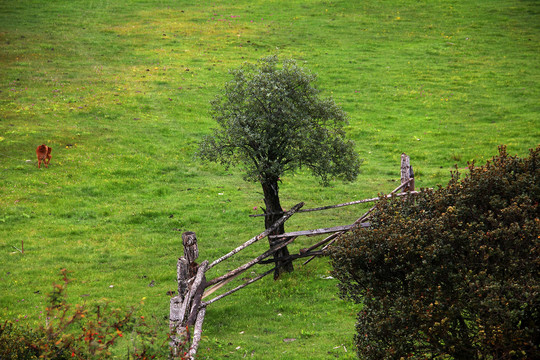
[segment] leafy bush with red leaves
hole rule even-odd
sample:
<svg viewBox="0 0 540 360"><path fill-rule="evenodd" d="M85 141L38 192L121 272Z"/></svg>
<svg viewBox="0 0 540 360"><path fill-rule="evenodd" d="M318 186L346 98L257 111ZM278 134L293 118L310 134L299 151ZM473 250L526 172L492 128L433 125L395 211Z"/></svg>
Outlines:
<svg viewBox="0 0 540 360"><path fill-rule="evenodd" d="M70 280L66 269L61 270L62 284L53 284L53 290L49 295L49 304L46 310L46 323L34 328L26 327L6 321L0 325L0 359L11 360L46 359L54 360L77 359L107 359L112 357L111 349L126 333L132 339L126 359L148 360L169 358L170 352L168 344L168 337L158 341L159 335L157 329L150 326L146 323L144 316L135 316L135 307L125 311L113 308L108 303L89 309L84 305L70 305L66 299L66 289Z"/></svg>
<svg viewBox="0 0 540 360"><path fill-rule="evenodd" d="M527 158L508 156L505 146L500 146L498 155L481 167L469 166L469 173L462 179L456 170L447 186L423 192L419 195L379 201L372 216L370 229L357 229L337 243L330 251L335 276L339 281L341 295L363 305L358 315L356 344L359 357L368 359L538 359L540 339L540 146L531 150Z"/></svg>

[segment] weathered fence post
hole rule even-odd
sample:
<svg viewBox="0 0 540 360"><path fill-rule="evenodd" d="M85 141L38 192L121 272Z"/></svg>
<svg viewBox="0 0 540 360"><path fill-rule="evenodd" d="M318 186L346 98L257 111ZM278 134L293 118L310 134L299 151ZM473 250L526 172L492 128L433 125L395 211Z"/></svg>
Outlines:
<svg viewBox="0 0 540 360"><path fill-rule="evenodd" d="M409 156L402 152L401 157L401 184L407 183L409 184L404 187L403 191L414 191L415 189L414 178L414 174L412 166L410 164L410 160Z"/></svg>
<svg viewBox="0 0 540 360"><path fill-rule="evenodd" d="M178 295L171 298L170 303L170 319L171 343L172 353L173 357L179 357L181 348L190 342L189 326L195 324L196 320L200 320L201 324L204 317L204 312L199 316L199 309L206 282L205 273L208 266L208 261L205 261L199 265L195 262L199 255L197 241L195 233L191 232L184 232L182 236L184 251L184 255L178 259L177 268Z"/></svg>
<svg viewBox="0 0 540 360"><path fill-rule="evenodd" d="M194 264L196 259L197 259L199 254L198 249L197 240L196 236L194 232L184 232L182 235L183 244L184 248L184 256L187 260L189 264ZM194 277L194 272L189 275Z"/></svg>

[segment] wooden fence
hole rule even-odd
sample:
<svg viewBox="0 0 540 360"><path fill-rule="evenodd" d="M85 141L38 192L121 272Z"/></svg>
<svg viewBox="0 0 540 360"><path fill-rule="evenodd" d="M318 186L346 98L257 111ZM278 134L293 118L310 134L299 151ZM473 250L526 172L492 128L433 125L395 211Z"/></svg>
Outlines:
<svg viewBox="0 0 540 360"><path fill-rule="evenodd" d="M181 235L185 254L177 260L177 269L178 294L170 299L170 314L171 346L173 357L185 357L193 359L196 354L201 338L203 324L207 306L259 280L275 271L275 267L218 296L206 301L202 301L230 282L239 275L256 264L280 263L293 261L302 258L309 258L304 265L318 256L324 255L324 251L342 234L358 226L369 227L370 223L366 221L374 207L371 208L353 223L334 227L292 232L278 235L269 235L295 213L325 210L357 204L377 201L382 198L377 197L340 204L310 209L301 209L305 203L299 203L283 214L281 218L269 228L211 263L207 259L198 265L196 261L199 255L196 234L192 232L186 232ZM211 280L207 280L205 274L208 270L237 253L267 236L272 240L273 247L239 267ZM307 248L301 249L298 254L293 254L285 258L265 260L282 248L290 244L299 236L321 235L329 233L329 236ZM401 184L386 197L397 196L403 196L414 193L414 175L409 158L405 153L401 155ZM264 216L264 214L249 216ZM188 349L185 356L184 349Z"/></svg>

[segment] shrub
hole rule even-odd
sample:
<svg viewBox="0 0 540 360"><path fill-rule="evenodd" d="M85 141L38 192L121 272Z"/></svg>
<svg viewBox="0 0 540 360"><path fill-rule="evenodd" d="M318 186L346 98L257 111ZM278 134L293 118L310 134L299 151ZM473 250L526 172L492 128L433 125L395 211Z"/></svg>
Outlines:
<svg viewBox="0 0 540 360"><path fill-rule="evenodd" d="M49 295L49 304L46 310L46 323L34 328L26 327L6 321L0 325L0 359L26 360L37 359L52 359L56 360L73 359L107 359L112 357L111 348L123 337L125 333L130 335L131 341L126 359L136 359L143 360L168 358L170 354L168 343L168 337L158 341L158 330L147 325L144 316L135 316L135 307L125 311L112 308L109 303L99 305L92 309L84 305L70 305L66 299L66 289L70 280L67 275L67 270L61 270L62 284L53 284L53 290Z"/></svg>
<svg viewBox="0 0 540 360"><path fill-rule="evenodd" d="M427 190L418 195L379 201L373 213L370 229L357 229L341 239L330 251L335 276L339 281L341 296L364 305L358 315L355 340L359 356L368 359L527 359L540 358L540 303L540 219L540 146L531 150L528 158L508 156L505 146L500 146L498 155L481 168L469 163L469 173L461 180L458 171L453 172L449 184L436 190Z"/></svg>
<svg viewBox="0 0 540 360"><path fill-rule="evenodd" d="M6 321L0 325L0 359L5 360L28 360L39 359L43 352L41 347L44 343L45 335L44 333ZM70 359L70 354L67 349L63 349L59 348L53 344L49 344L49 348L55 354L54 359L59 360L65 360Z"/></svg>

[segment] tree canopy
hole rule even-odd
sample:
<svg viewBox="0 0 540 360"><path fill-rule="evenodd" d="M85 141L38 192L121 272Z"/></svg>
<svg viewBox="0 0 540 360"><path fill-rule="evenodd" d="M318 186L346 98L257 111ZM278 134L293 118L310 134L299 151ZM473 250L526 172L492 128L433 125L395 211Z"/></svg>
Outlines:
<svg viewBox="0 0 540 360"><path fill-rule="evenodd" d="M257 64L244 63L240 68L232 70L233 79L225 84L224 90L212 102L212 115L219 127L201 143L199 155L204 159L219 162L225 165L239 165L244 168L246 180L261 182L274 182L286 172L293 172L299 168L306 167L325 184L333 177L354 181L359 171L360 161L351 141L346 139L343 128L348 122L346 113L330 98L320 98L320 90L313 86L317 76L299 66L293 59L285 59L280 67L277 56L269 56L259 60Z"/></svg>

